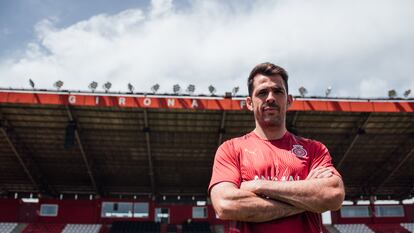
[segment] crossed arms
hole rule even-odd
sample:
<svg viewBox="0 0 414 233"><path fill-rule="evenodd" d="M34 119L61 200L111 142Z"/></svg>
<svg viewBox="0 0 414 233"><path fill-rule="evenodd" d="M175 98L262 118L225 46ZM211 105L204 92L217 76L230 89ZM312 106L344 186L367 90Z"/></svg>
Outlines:
<svg viewBox="0 0 414 233"><path fill-rule="evenodd" d="M285 217L308 211L320 213L329 210L335 210L339 209L344 198L344 188L343 183L340 177L333 175L330 169L320 167L311 171L305 180L284 182L278 181L257 180L242 182L240 189L234 184L230 182L222 182L213 186L211 190L211 199L215 210L220 219L227 219L251 222L263 222Z"/></svg>

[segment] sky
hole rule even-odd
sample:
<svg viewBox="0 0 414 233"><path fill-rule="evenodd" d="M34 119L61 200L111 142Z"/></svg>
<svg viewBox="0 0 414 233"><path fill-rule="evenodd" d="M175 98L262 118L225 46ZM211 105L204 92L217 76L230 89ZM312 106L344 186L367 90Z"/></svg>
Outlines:
<svg viewBox="0 0 414 233"><path fill-rule="evenodd" d="M226 0L150 0L146 1L128 0L0 0L0 88L30 88L29 79L33 80L36 88L54 89L53 83L59 80L65 82L62 89L88 91L88 84L93 81L98 82L98 90L103 90L102 85L106 82L112 82L111 92L128 92L127 84L131 83L137 92L151 92L151 87L157 83L161 86L158 93L173 93L173 84L179 84L183 90L192 83L196 86L195 94L209 94L208 85L216 87L216 94L221 95L239 85L239 95L247 95L246 79L252 68L260 62L272 62L285 68L289 74L289 93L299 96L298 87L306 87L309 96L325 96L325 89L332 87L331 97L374 98L386 98L389 90L394 89L400 98L407 89L414 89L414 78L411 72L414 65L414 28L410 22L414 21L414 1L408 0L329 0Z"/></svg>

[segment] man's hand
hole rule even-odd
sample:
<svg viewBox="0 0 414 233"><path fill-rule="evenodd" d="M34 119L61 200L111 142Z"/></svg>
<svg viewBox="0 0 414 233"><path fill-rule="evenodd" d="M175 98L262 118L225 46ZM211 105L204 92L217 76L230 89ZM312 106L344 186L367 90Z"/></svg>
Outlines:
<svg viewBox="0 0 414 233"><path fill-rule="evenodd" d="M312 170L311 170L306 179L307 180L319 178L328 178L332 176L333 174L332 170L329 168L322 167L318 167Z"/></svg>
<svg viewBox="0 0 414 233"><path fill-rule="evenodd" d="M214 185L211 190L211 201L216 212L220 219L227 220L234 220L252 222L264 222L276 219L278 219L304 212L304 210L282 202L264 198L258 196L252 192L239 189L235 184L227 182L221 182L221 183Z"/></svg>
<svg viewBox="0 0 414 233"><path fill-rule="evenodd" d="M309 173L305 180L293 181L288 181L284 182L280 181L258 180L246 181L241 183L240 190L252 192L259 196L265 197L271 200L275 200L290 204L297 207L308 211L320 213L329 210L335 210L339 209L344 198L344 188L341 178L333 174L332 170L329 168L320 167L322 168L316 168Z"/></svg>

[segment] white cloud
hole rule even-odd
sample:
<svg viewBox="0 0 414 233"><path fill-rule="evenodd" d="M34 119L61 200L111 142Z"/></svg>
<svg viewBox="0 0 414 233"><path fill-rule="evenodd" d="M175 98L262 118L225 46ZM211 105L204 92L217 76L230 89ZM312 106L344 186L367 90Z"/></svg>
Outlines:
<svg viewBox="0 0 414 233"><path fill-rule="evenodd" d="M162 92L171 92L175 83L185 86L191 83L196 85L196 93L208 93L207 87L212 83L221 95L235 86L241 86L241 94L247 94L246 77L256 63L270 61L285 67L291 75L290 89L293 94L298 94L297 88L303 85L308 89L310 95L323 95L327 86L333 86L332 96L355 97L386 97L388 89L395 89L400 93L409 88L414 89L414 82L411 76L411 67L414 60L414 29L409 25L414 15L414 2L408 0L388 1L384 0L352 1L324 1L320 0L304 1L257 1L253 3L246 1L191 1L189 7L177 8L172 0L153 0L149 9L130 9L114 15L100 14L65 28L57 28L52 20L43 20L36 25L37 41L28 44L25 55L0 61L0 87L28 87L27 81L29 77L36 81L38 87L51 88L54 81L63 80L67 89L86 90L89 82L95 80L102 84L107 81L112 81L114 91L126 91L127 82L134 83L136 91L149 91L153 83L160 83Z"/></svg>

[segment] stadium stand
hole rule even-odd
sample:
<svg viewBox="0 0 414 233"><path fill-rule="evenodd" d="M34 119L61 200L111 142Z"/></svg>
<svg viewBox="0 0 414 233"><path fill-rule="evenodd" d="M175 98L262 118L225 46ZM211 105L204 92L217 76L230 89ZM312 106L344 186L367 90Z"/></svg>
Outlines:
<svg viewBox="0 0 414 233"><path fill-rule="evenodd" d="M401 226L406 229L410 232L414 232L414 223L401 223Z"/></svg>
<svg viewBox="0 0 414 233"><path fill-rule="evenodd" d="M44 232L51 233L61 233L65 225L66 224L59 224L41 223L31 223L21 232L24 233L46 233Z"/></svg>
<svg viewBox="0 0 414 233"><path fill-rule="evenodd" d="M182 232L185 233L211 233L210 224L207 222L190 222L192 223L187 223L183 224Z"/></svg>
<svg viewBox="0 0 414 233"><path fill-rule="evenodd" d="M16 223L2 223L4 222L0 223L0 232L3 233L10 233L15 229L18 224Z"/></svg>
<svg viewBox="0 0 414 233"><path fill-rule="evenodd" d="M112 226L110 229L110 233L130 233L134 232L147 233L159 233L160 231L160 225L159 223L151 222L132 222L122 221L112 222Z"/></svg>
<svg viewBox="0 0 414 233"><path fill-rule="evenodd" d="M409 231L397 223L392 224L388 223L380 224L381 223L377 223L375 224L368 224L369 227L377 233L409 233Z"/></svg>
<svg viewBox="0 0 414 233"><path fill-rule="evenodd" d="M335 228L341 233L376 233L370 229L367 225L363 224L334 224Z"/></svg>
<svg viewBox="0 0 414 233"><path fill-rule="evenodd" d="M99 224L67 224L63 230L62 233L99 233L101 228L101 225Z"/></svg>

